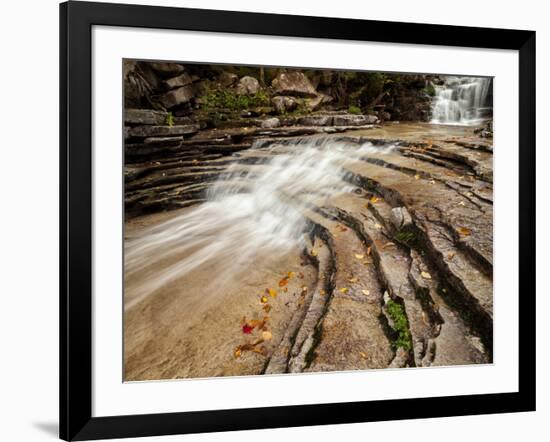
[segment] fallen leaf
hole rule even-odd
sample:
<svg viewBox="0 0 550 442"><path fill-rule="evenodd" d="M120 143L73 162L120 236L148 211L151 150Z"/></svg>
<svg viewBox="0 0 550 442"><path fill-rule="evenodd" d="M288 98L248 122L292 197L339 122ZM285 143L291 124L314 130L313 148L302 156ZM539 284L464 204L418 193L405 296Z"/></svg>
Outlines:
<svg viewBox="0 0 550 442"><path fill-rule="evenodd" d="M287 275L286 277L282 278L279 282L279 284L278 282L279 287L283 287L287 285L288 283L288 279L289 279Z"/></svg>
<svg viewBox="0 0 550 442"><path fill-rule="evenodd" d="M269 313L272 307L268 304L266 304L263 306L263 310L267 313Z"/></svg>
<svg viewBox="0 0 550 442"><path fill-rule="evenodd" d="M262 304L263 303L264 304L268 302L268 298L266 296L262 296L260 300Z"/></svg>
<svg viewBox="0 0 550 442"><path fill-rule="evenodd" d="M272 339L272 333L269 331L263 331L262 333L262 337L264 341L267 341Z"/></svg>
<svg viewBox="0 0 550 442"><path fill-rule="evenodd" d="M372 196L369 201L374 204L381 200L381 198L374 196Z"/></svg>
<svg viewBox="0 0 550 442"><path fill-rule="evenodd" d="M454 258L455 254L455 252L449 252L447 256L448 259L450 260Z"/></svg>
<svg viewBox="0 0 550 442"><path fill-rule="evenodd" d="M349 289L345 287L341 288L338 290L342 293L344 293L348 292Z"/></svg>
<svg viewBox="0 0 550 442"><path fill-rule="evenodd" d="M386 243L385 245L383 245L382 249L386 249L384 248L395 246L395 243L391 242Z"/></svg>
<svg viewBox="0 0 550 442"><path fill-rule="evenodd" d="M421 274L421 276L425 279L431 280L432 279L430 274L428 272L422 271Z"/></svg>
<svg viewBox="0 0 550 442"><path fill-rule="evenodd" d="M266 288L266 293L272 297L275 298L277 295L277 291L271 288Z"/></svg>
<svg viewBox="0 0 550 442"><path fill-rule="evenodd" d="M358 259L363 259L364 257L364 255L362 254L355 254L355 258Z"/></svg>
<svg viewBox="0 0 550 442"><path fill-rule="evenodd" d="M370 295L370 291L365 289L363 289L362 292L365 296L369 296Z"/></svg>
<svg viewBox="0 0 550 442"><path fill-rule="evenodd" d="M359 352L360 356L364 359L368 359L368 356L366 352Z"/></svg>
<svg viewBox="0 0 550 442"><path fill-rule="evenodd" d="M295 272L291 271L289 273L288 271L287 278L288 279L292 278L295 274Z"/></svg>
<svg viewBox="0 0 550 442"><path fill-rule="evenodd" d="M234 351L234 357L236 358L240 358L242 353L242 351L240 347L241 346L237 347L236 348Z"/></svg>
<svg viewBox="0 0 550 442"><path fill-rule="evenodd" d="M312 255L310 256L316 257L318 254L318 252L314 250L311 250L310 254Z"/></svg>
<svg viewBox="0 0 550 442"><path fill-rule="evenodd" d="M248 334L249 334L253 331L254 327L248 324L244 324L242 327L242 329L243 333Z"/></svg>
<svg viewBox="0 0 550 442"><path fill-rule="evenodd" d="M459 227L456 229L461 236L469 236L471 234L471 230L465 227Z"/></svg>

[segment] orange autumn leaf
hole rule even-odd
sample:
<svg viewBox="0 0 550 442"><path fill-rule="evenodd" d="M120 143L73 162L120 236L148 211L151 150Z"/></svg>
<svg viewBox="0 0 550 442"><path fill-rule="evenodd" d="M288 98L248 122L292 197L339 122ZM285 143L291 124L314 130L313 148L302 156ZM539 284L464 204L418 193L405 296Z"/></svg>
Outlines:
<svg viewBox="0 0 550 442"><path fill-rule="evenodd" d="M289 279L287 275L286 277L282 278L279 282L279 284L278 282L279 287L283 287L287 285L288 283L288 279Z"/></svg>
<svg viewBox="0 0 550 442"><path fill-rule="evenodd" d="M462 236L469 236L471 234L471 230L465 227L459 227L456 229L458 233Z"/></svg>

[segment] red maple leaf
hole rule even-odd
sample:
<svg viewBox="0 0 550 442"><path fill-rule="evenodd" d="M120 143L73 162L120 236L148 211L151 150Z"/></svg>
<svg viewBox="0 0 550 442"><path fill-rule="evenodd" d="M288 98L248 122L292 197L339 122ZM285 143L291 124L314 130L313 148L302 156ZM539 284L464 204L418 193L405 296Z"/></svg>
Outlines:
<svg viewBox="0 0 550 442"><path fill-rule="evenodd" d="M243 333L248 334L250 334L254 328L254 327L247 324L244 324L242 327L242 329Z"/></svg>

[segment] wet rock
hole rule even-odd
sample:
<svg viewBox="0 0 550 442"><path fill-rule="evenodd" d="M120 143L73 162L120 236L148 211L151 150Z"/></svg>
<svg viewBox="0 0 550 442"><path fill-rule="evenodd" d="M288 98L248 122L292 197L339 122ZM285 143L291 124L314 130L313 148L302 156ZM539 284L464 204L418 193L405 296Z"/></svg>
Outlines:
<svg viewBox="0 0 550 442"><path fill-rule="evenodd" d="M165 84L167 88L172 89L180 87L186 86L192 83L193 81L192 77L188 74L188 73L184 72L183 73L176 77L171 78L165 81Z"/></svg>
<svg viewBox="0 0 550 442"><path fill-rule="evenodd" d="M298 105L298 101L295 97L283 96L274 96L271 101L275 109L278 114L282 114L286 112L290 112L296 109Z"/></svg>
<svg viewBox="0 0 550 442"><path fill-rule="evenodd" d="M160 97L160 103L168 109L172 108L179 105L187 103L195 97L195 91L191 85L188 85L172 90Z"/></svg>
<svg viewBox="0 0 550 442"><path fill-rule="evenodd" d="M310 81L305 74L295 71L290 72L281 72L272 82L272 86L277 94L313 98L317 96L317 92Z"/></svg>
<svg viewBox="0 0 550 442"><path fill-rule="evenodd" d="M310 116L302 117L298 119L298 124L308 126L327 126L332 125L333 119L332 115L319 115L315 116Z"/></svg>
<svg viewBox="0 0 550 442"><path fill-rule="evenodd" d="M280 121L278 118L274 117L273 118L269 118L265 120L261 123L261 127L264 128L275 128L280 126Z"/></svg>
<svg viewBox="0 0 550 442"><path fill-rule="evenodd" d="M241 78L236 88L236 93L239 95L253 95L259 92L260 86L258 80L250 76L246 76Z"/></svg>
<svg viewBox="0 0 550 442"><path fill-rule="evenodd" d="M178 136L174 137L149 137L144 139L143 142L146 145L170 146L176 146L180 145L183 140L183 136Z"/></svg>
<svg viewBox="0 0 550 442"><path fill-rule="evenodd" d="M139 137L143 138L165 136L169 136L188 135L193 134L199 131L200 127L196 124L190 124L192 125L158 126L138 126L134 127L129 130L129 135L132 137Z"/></svg>
<svg viewBox="0 0 550 442"><path fill-rule="evenodd" d="M158 111L150 109L125 109L125 124L148 125L161 125L166 122L167 114L166 112Z"/></svg>

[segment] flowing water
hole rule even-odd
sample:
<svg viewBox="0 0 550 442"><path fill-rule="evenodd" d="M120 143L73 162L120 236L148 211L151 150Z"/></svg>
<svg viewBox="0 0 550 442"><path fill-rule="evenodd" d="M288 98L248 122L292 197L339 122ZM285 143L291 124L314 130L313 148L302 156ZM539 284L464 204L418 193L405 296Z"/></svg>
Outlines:
<svg viewBox="0 0 550 442"><path fill-rule="evenodd" d="M478 124L484 120L492 105L490 98L492 79L488 78L464 77L448 77L443 85L439 85L435 87L435 96L432 106L432 124L439 124L472 125Z"/></svg>
<svg viewBox="0 0 550 442"><path fill-rule="evenodd" d="M127 240L125 244L125 274L127 281L136 280L136 284L126 285L126 309L130 308L155 291L201 267L210 265L217 270L212 275L212 285L222 286L245 269L253 267L259 251L273 256L284 255L290 249L297 246L301 247L308 224L302 212L312 203L322 204L325 199L354 189L346 180L345 166L373 153L391 152L393 145L375 146L368 142L362 145L334 142L329 137L300 140L292 144L273 145L268 149L249 150L243 158L257 162L253 166L234 162L207 191L207 202L186 211L182 214L142 232L139 237Z"/></svg>

